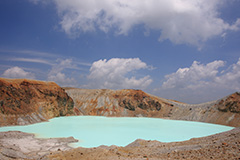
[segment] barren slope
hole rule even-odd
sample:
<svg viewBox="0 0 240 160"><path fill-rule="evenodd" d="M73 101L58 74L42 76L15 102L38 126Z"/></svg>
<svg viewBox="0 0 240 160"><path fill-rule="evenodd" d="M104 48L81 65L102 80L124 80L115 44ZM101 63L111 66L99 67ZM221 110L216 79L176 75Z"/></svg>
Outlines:
<svg viewBox="0 0 240 160"><path fill-rule="evenodd" d="M185 104L174 102L172 103L175 107L170 118L171 119L184 120L193 121L197 121L210 123L226 125L236 127L240 127L240 93L237 92L233 94L225 97L219 100L195 105Z"/></svg>
<svg viewBox="0 0 240 160"><path fill-rule="evenodd" d="M206 160L211 159L220 160L224 160L228 159L237 160L240 158L240 129L236 127L236 129L226 132L206 137L199 138L195 138L187 141L180 142L164 143L156 141L137 140L130 144L124 147L110 146L111 147L103 146L95 148L81 148L81 147L67 151L63 152L62 151L51 154L44 157L46 159L64 159L79 160L77 159L86 160L116 160L114 159L126 160L130 159L137 160L163 160L170 159L168 160L179 159L198 160L202 159Z"/></svg>
<svg viewBox="0 0 240 160"><path fill-rule="evenodd" d="M73 100L67 95L63 89L53 82L46 82L33 80L19 79L14 80L12 79L8 79L0 78L0 126L9 125L22 125L44 121L51 118L59 116L64 116L72 113L73 107Z"/></svg>

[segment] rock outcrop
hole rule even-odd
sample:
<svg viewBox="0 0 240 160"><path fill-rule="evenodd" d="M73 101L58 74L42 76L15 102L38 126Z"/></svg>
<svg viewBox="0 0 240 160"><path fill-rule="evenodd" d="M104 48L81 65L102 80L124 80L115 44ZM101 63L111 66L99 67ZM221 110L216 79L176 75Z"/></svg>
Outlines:
<svg viewBox="0 0 240 160"><path fill-rule="evenodd" d="M73 115L73 105L74 107L73 101L66 93L63 89L53 82L46 82L33 80L19 79L8 79L0 78L0 126L13 125L22 125L45 121L51 118L60 116Z"/></svg>
<svg viewBox="0 0 240 160"><path fill-rule="evenodd" d="M170 115L173 107L174 106L170 103L157 97L152 96L140 90L116 90L99 89L95 90L85 89L77 89L69 88L65 90L71 98L74 100L75 112L81 115L93 115L104 116L127 117L166 117Z"/></svg>
<svg viewBox="0 0 240 160"><path fill-rule="evenodd" d="M240 113L240 93L237 92L233 94L220 100L216 105L218 107L218 111L219 110L223 112L239 113Z"/></svg>
<svg viewBox="0 0 240 160"><path fill-rule="evenodd" d="M66 91L70 97L74 100L75 109L73 110L79 115L87 115L110 116L114 116L119 117L123 116L127 117L137 117L141 116L146 117L152 117L173 119L180 120L196 121L219 124L231 126L236 127L240 127L240 93L235 93L231 95L216 101L199 104L187 104L175 101L157 97L146 93L140 90L114 90L100 89L94 90L88 89L84 89L66 88Z"/></svg>

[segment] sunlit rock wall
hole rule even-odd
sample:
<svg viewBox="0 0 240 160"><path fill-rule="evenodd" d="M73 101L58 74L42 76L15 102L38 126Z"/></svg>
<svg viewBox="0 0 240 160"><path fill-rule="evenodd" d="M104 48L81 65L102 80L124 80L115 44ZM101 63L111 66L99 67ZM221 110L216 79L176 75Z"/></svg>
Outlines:
<svg viewBox="0 0 240 160"><path fill-rule="evenodd" d="M74 107L73 101L66 93L63 89L53 82L47 82L31 80L21 79L11 80L13 79L6 79L0 78L0 126L11 125L22 125L45 121L51 118L60 116L73 115L73 105Z"/></svg>

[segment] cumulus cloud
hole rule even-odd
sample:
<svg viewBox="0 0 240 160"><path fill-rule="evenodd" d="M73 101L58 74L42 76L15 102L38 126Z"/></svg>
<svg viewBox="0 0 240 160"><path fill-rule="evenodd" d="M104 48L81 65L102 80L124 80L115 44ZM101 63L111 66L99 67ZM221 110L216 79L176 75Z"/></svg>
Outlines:
<svg viewBox="0 0 240 160"><path fill-rule="evenodd" d="M238 61L236 64L234 64L231 66L229 71L223 72L225 74L223 74L215 79L215 83L219 84L219 86L220 86L231 89L236 91L240 91L240 57Z"/></svg>
<svg viewBox="0 0 240 160"><path fill-rule="evenodd" d="M74 78L67 78L65 74L61 72L59 72L53 75L51 74L48 75L48 79L49 81L53 81L57 83L62 86L74 86L74 85L76 82Z"/></svg>
<svg viewBox="0 0 240 160"><path fill-rule="evenodd" d="M33 73L25 71L21 68L16 66L11 68L10 68L5 71L4 72L2 75L3 77L8 78L24 78L31 79L35 79L35 75Z"/></svg>
<svg viewBox="0 0 240 160"><path fill-rule="evenodd" d="M149 75L141 78L137 78L133 76L127 76L134 73L132 72L134 71L149 68L146 63L142 62L139 58L131 58L127 59L121 58L113 58L107 61L106 59L97 61L93 63L90 69L90 73L88 77L92 82L90 87L105 88L117 89L128 88L145 88L151 84L152 80Z"/></svg>
<svg viewBox="0 0 240 160"><path fill-rule="evenodd" d="M216 61L209 63L205 65L204 64L200 64L200 62L194 61L192 65L188 68L179 68L176 72L169 75L166 75L165 77L167 80L162 84L163 88L193 88L200 87L202 86L198 84L206 85L205 84L215 80L216 77L219 72L218 70L219 68L224 66L224 62L220 60L221 61Z"/></svg>
<svg viewBox="0 0 240 160"><path fill-rule="evenodd" d="M165 80L162 85L161 89L158 90L165 93L170 97L174 98L188 102L201 102L205 101L214 100L221 97L226 95L240 90L240 57L238 62L229 66L227 70L222 69L226 66L226 62L220 60L211 62L207 64L201 64L200 62L194 61L192 65L188 68L180 68L174 73L165 76Z"/></svg>
<svg viewBox="0 0 240 160"><path fill-rule="evenodd" d="M54 64L52 68L48 74L48 79L49 81L53 81L60 85L61 86L74 86L76 84L76 80L74 78L70 78L66 76L63 72L65 69L78 69L76 65L72 61L72 59L68 59L62 60L58 59L56 64Z"/></svg>
<svg viewBox="0 0 240 160"><path fill-rule="evenodd" d="M163 0L159 1L153 0L92 0L85 1L81 0L52 0L56 6L61 20L60 24L66 33L72 36L78 36L83 32L91 32L99 29L105 32L107 32L112 29L116 30L117 34L127 35L131 29L140 24L145 26L146 30L144 33L149 33L152 29L161 31L159 37L159 41L168 40L177 44L191 44L199 47L202 43L213 37L217 36L226 35L226 32L230 30L235 31L239 30L240 23L240 19L237 19L235 23L229 24L219 17L220 13L218 11L220 6L229 1L210 0L212 1L206 0ZM30 0L36 4L40 0Z"/></svg>

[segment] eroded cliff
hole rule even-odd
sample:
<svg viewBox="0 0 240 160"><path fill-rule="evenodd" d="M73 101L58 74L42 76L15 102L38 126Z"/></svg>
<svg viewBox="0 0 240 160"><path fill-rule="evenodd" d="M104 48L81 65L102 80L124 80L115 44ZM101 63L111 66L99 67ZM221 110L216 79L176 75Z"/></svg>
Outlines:
<svg viewBox="0 0 240 160"><path fill-rule="evenodd" d="M88 115L111 116L122 117L120 116L128 117L137 116L143 117L141 116L148 117L166 117L170 115L173 107L173 105L167 102L156 97L150 95L140 90L116 90L99 89L95 90L85 89L76 89L70 88L72 89L65 89L69 96L73 98L75 107L75 111L80 115Z"/></svg>
<svg viewBox="0 0 240 160"><path fill-rule="evenodd" d="M11 125L22 125L45 121L51 118L60 116L73 115L73 105L74 107L73 101L66 93L63 89L53 82L46 82L33 80L19 79L8 79L0 78L0 126Z"/></svg>

